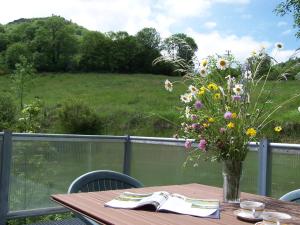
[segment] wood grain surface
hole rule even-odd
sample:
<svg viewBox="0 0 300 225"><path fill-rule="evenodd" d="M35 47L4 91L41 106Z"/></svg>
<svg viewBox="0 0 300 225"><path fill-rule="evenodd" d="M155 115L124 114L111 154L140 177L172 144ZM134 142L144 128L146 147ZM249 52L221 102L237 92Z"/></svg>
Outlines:
<svg viewBox="0 0 300 225"><path fill-rule="evenodd" d="M233 213L233 211L239 208L238 205L222 203L222 189L220 188L203 185L194 183L194 184L149 187L130 189L130 192L141 193L147 193L157 191L167 191L171 193L177 193L194 198L200 198L219 199L221 203L221 219L216 219L202 218L185 215L176 214L172 213L156 212L141 210L117 209L104 207L104 204L116 197L126 190L117 190L97 192L70 194L58 194L50 196L52 200L68 208L74 212L76 212L88 217L100 223L120 225L133 225L131 224L146 225L154 224L161 225L180 225L187 224L191 225L195 224L202 225L235 225L252 224L250 223L239 220ZM241 193L241 200L250 200L264 202L266 205L266 211L274 211L286 213L292 216L291 220L284 222L287 224L291 224L300 225L300 204L285 202L271 198L262 196L245 193Z"/></svg>

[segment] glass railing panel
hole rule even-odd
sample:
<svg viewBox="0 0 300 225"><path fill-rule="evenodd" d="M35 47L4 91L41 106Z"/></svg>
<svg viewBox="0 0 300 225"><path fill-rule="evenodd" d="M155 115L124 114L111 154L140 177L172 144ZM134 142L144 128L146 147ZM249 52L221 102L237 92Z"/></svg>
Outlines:
<svg viewBox="0 0 300 225"><path fill-rule="evenodd" d="M122 171L123 167L124 147L124 143L120 142L107 142L95 141L89 142L71 141L38 141L13 141L12 162L11 171L9 199L10 207L10 211L30 209L41 208L52 206L58 206L49 200L50 195L56 193L66 193L71 182L79 176L87 172L95 170L107 170Z"/></svg>
<svg viewBox="0 0 300 225"><path fill-rule="evenodd" d="M207 185L222 187L223 182L222 171L222 167L221 163L206 161L201 161L196 165L190 164L189 168L182 166L186 159L187 154L183 147L171 146L155 144L148 144L134 143L132 146L132 150L131 175L141 181L145 186L164 185L191 183L199 183ZM244 169L242 181L242 191L253 193L257 193L258 159L257 151L250 151L244 164Z"/></svg>
<svg viewBox="0 0 300 225"><path fill-rule="evenodd" d="M300 169L300 150L292 150L288 151L283 149L280 150L279 149L272 151L272 176L271 183L272 181L271 190L271 197L279 198L283 195L293 190L300 188L300 177L299 173Z"/></svg>

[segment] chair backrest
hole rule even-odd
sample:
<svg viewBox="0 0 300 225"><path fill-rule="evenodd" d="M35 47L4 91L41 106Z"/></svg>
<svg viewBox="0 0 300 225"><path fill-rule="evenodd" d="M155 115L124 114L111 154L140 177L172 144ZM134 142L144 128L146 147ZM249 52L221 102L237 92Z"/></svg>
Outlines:
<svg viewBox="0 0 300 225"><path fill-rule="evenodd" d="M295 202L300 204L300 189L298 189L293 191L292 191L284 195L279 199L285 201Z"/></svg>
<svg viewBox="0 0 300 225"><path fill-rule="evenodd" d="M135 179L127 175L118 172L106 170L100 170L96 171L92 171L82 175L74 180L69 187L68 193L89 192L101 191L110 190L123 189L143 187L142 183ZM78 214L75 215L88 225L100 225L88 218L82 216Z"/></svg>
<svg viewBox="0 0 300 225"><path fill-rule="evenodd" d="M94 171L84 174L73 181L70 186L67 193L88 192L111 190L121 189L134 188L142 187L144 185L137 180L127 175L118 172L106 170L97 170L99 171Z"/></svg>

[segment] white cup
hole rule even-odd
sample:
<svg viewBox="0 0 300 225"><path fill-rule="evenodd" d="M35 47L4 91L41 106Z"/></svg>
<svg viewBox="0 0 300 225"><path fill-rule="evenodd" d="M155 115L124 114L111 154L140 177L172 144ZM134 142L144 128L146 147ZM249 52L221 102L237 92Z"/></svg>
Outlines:
<svg viewBox="0 0 300 225"><path fill-rule="evenodd" d="M281 224L284 220L291 219L291 216L287 214L278 212L264 212L262 215L263 220L263 224L266 225L281 225Z"/></svg>
<svg viewBox="0 0 300 225"><path fill-rule="evenodd" d="M265 204L261 202L251 201L243 201L240 203L240 207L244 213L252 215L255 218L257 218L261 216L264 210L265 206Z"/></svg>

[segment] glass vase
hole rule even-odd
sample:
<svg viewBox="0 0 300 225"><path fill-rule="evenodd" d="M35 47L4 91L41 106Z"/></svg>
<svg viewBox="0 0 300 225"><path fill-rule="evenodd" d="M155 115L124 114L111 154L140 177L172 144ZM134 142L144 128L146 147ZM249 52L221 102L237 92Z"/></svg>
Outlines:
<svg viewBox="0 0 300 225"><path fill-rule="evenodd" d="M240 201L240 184L242 172L243 163L242 161L230 160L226 160L224 161L223 162L223 180L224 178L223 185L223 198L224 202L229 203L239 203Z"/></svg>

